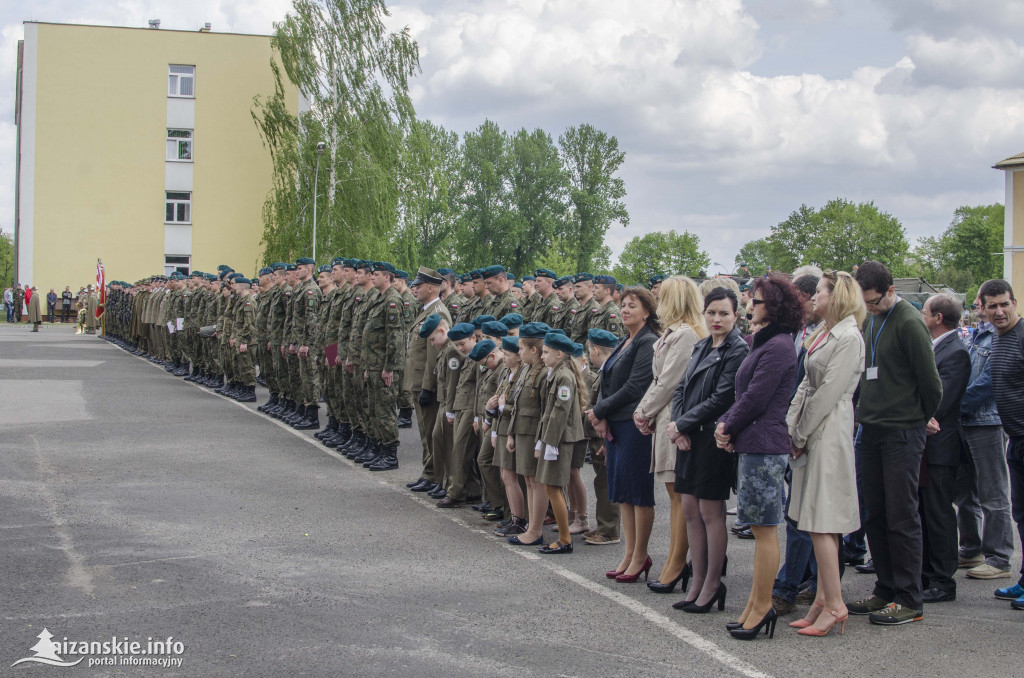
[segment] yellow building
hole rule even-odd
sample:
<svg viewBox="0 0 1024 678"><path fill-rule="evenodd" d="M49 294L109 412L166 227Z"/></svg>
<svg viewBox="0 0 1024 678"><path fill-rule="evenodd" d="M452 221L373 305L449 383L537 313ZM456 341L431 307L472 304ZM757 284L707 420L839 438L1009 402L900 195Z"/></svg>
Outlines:
<svg viewBox="0 0 1024 678"><path fill-rule="evenodd" d="M1017 296L1024 295L1024 152L995 163L994 168L1005 172L1005 210L1004 233L1004 278L1013 285Z"/></svg>
<svg viewBox="0 0 1024 678"><path fill-rule="evenodd" d="M213 271L223 262L252 276L260 258L263 203L271 187L272 165L251 115L254 96L274 94L270 36L214 33L207 26L199 32L25 22L24 40L19 42L16 109L17 149L15 236L15 280L45 289L82 286L94 278L97 258L103 259L108 279L134 280L154 274L196 270ZM293 87L287 92L293 114L300 108L299 96Z"/></svg>

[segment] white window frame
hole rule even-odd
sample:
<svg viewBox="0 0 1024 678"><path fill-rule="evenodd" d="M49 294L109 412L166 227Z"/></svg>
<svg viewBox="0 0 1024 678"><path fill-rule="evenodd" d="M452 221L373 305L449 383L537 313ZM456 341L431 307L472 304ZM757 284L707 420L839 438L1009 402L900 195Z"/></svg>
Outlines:
<svg viewBox="0 0 1024 678"><path fill-rule="evenodd" d="M191 225L192 207L192 192L188 191L165 191L165 224L180 225ZM187 220L178 220L177 217L179 213L178 207L182 205L187 205ZM173 215L175 218L171 220L167 220L167 206L174 205ZM187 198L181 197L187 195Z"/></svg>
<svg viewBox="0 0 1024 678"><path fill-rule="evenodd" d="M191 255L169 255L169 254L165 256L165 263L164 265L165 275L170 275L176 271L182 272L186 276L191 273ZM172 259L184 259L184 262L170 262L167 260Z"/></svg>
<svg viewBox="0 0 1024 678"><path fill-rule="evenodd" d="M193 162L194 158L194 130L187 129L167 128L166 160L173 162ZM185 144L188 150L188 158L180 158L182 145ZM184 133L188 136L172 136L172 133Z"/></svg>
<svg viewBox="0 0 1024 678"><path fill-rule="evenodd" d="M168 96L178 98L195 98L195 66L191 65L169 64L168 77ZM183 89L182 84L186 82L190 84L191 93L182 93Z"/></svg>

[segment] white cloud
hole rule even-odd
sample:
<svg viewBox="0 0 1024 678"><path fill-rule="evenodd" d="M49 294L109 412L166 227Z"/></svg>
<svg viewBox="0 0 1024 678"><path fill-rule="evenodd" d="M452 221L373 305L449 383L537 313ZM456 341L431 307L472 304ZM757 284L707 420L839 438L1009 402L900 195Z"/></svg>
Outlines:
<svg viewBox="0 0 1024 678"><path fill-rule="evenodd" d="M1019 88L1021 84L1021 74L1024 70L1024 47L1010 38L986 35L969 38L958 38L938 39L928 34L914 34L907 38L908 53L915 66L914 82L923 86L934 85L961 87L992 86L996 87Z"/></svg>

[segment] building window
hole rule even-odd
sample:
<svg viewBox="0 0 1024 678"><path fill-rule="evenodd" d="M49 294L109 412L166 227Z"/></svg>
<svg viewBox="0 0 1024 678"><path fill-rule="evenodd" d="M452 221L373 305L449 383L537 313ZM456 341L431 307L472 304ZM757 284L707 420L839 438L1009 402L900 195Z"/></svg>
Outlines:
<svg viewBox="0 0 1024 678"><path fill-rule="evenodd" d="M194 92L195 66L175 65L169 65L169 83L168 96L175 97L187 97L191 98L195 96Z"/></svg>
<svg viewBox="0 0 1024 678"><path fill-rule="evenodd" d="M172 192L168 191L166 194L165 217L165 223L178 224L191 224L191 192Z"/></svg>
<svg viewBox="0 0 1024 678"><path fill-rule="evenodd" d="M193 157L192 147L193 141L192 136L194 131L183 129L167 129L166 155L166 159L170 161L192 161Z"/></svg>
<svg viewBox="0 0 1024 678"><path fill-rule="evenodd" d="M185 275L190 275L190 256L165 255L165 275L170 275L175 272L179 272Z"/></svg>

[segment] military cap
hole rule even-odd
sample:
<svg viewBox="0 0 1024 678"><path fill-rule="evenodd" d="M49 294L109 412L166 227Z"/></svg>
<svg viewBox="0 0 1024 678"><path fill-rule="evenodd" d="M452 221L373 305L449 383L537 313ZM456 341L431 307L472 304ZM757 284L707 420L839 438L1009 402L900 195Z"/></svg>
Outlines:
<svg viewBox="0 0 1024 678"><path fill-rule="evenodd" d="M395 275L396 270L393 264L386 262L382 262L378 261L373 263L371 270L373 272L384 271Z"/></svg>
<svg viewBox="0 0 1024 678"><path fill-rule="evenodd" d="M473 325L468 323L458 323L448 331L448 337L453 341L457 341L468 338L474 335L475 329Z"/></svg>
<svg viewBox="0 0 1024 678"><path fill-rule="evenodd" d="M318 267L317 271L319 272L317 273L330 273L332 270L332 265L328 264L326 264Z"/></svg>
<svg viewBox="0 0 1024 678"><path fill-rule="evenodd" d="M491 321L489 322L482 323L481 330L484 336L500 338L508 335L509 328L505 325L498 321Z"/></svg>
<svg viewBox="0 0 1024 678"><path fill-rule="evenodd" d="M584 348L583 344L577 343L574 342L574 348L572 352L572 357L577 358L582 357L584 353Z"/></svg>
<svg viewBox="0 0 1024 678"><path fill-rule="evenodd" d="M233 271L233 270L230 266L224 265L220 265L216 268L219 272L228 271Z"/></svg>
<svg viewBox="0 0 1024 678"><path fill-rule="evenodd" d="M498 321L508 328L514 328L522 326L525 317L518 313L509 313Z"/></svg>
<svg viewBox="0 0 1024 678"><path fill-rule="evenodd" d="M233 282L235 278L242 277L242 274L233 272L228 274L227 273L226 277L228 281Z"/></svg>
<svg viewBox="0 0 1024 678"><path fill-rule="evenodd" d="M288 264L283 262L276 262L271 265L271 269L275 272L279 270L287 270Z"/></svg>
<svg viewBox="0 0 1024 678"><path fill-rule="evenodd" d="M590 329L588 333L588 341L594 345L613 348L617 346L619 341L618 337L614 334L606 330L594 328L596 329Z"/></svg>
<svg viewBox="0 0 1024 678"><path fill-rule="evenodd" d="M563 329L559 328L554 328L549 331L551 332L561 334L564 336L568 336L566 332Z"/></svg>
<svg viewBox="0 0 1024 678"><path fill-rule="evenodd" d="M516 283L513 283L513 287L520 289L523 289L523 287L522 283L518 282L514 282Z"/></svg>
<svg viewBox="0 0 1024 678"><path fill-rule="evenodd" d="M208 273L205 276L206 280L211 282L217 280L217 276L213 275L215 274Z"/></svg>
<svg viewBox="0 0 1024 678"><path fill-rule="evenodd" d="M223 280L228 273L231 272L229 269L219 269L218 278ZM154 276L149 280L154 281L158 280L158 276Z"/></svg>
<svg viewBox="0 0 1024 678"><path fill-rule="evenodd" d="M560 288L572 282L572 277L567 275L559 278L554 281L553 287Z"/></svg>
<svg viewBox="0 0 1024 678"><path fill-rule="evenodd" d="M751 285L749 284L743 284L738 286L741 292L749 291L751 289Z"/></svg>
<svg viewBox="0 0 1024 678"><path fill-rule="evenodd" d="M495 342L489 339L484 339L476 344L467 356L478 363L483 360L498 347Z"/></svg>
<svg viewBox="0 0 1024 678"><path fill-rule="evenodd" d="M442 276L455 275L455 271L450 268L440 268L435 271ZM422 271L422 266L421 269Z"/></svg>
<svg viewBox="0 0 1024 678"><path fill-rule="evenodd" d="M197 278L202 277L205 275L203 273L197 270L192 272L189 277L192 278ZM110 284L124 284L119 281L114 281L114 282Z"/></svg>
<svg viewBox="0 0 1024 678"><path fill-rule="evenodd" d="M648 287L653 288L657 284L665 280L668 276L661 274L657 274L650 277L648 281Z"/></svg>
<svg viewBox="0 0 1024 678"><path fill-rule="evenodd" d="M368 260L357 260L353 267L354 269L359 270L365 270L369 272L373 272L375 262Z"/></svg>
<svg viewBox="0 0 1024 678"><path fill-rule="evenodd" d="M464 283L471 282L473 278L471 274L467 273L459 276L459 281L460 283Z"/></svg>
<svg viewBox="0 0 1024 678"><path fill-rule="evenodd" d="M574 283L593 281L595 276L592 274L586 272L582 272L576 274L573 278Z"/></svg>
<svg viewBox="0 0 1024 678"><path fill-rule="evenodd" d="M295 265L315 265L315 259L308 257L300 257L295 260Z"/></svg>
<svg viewBox="0 0 1024 678"><path fill-rule="evenodd" d="M510 272L506 272L506 276L507 280L515 281L515 275Z"/></svg>
<svg viewBox="0 0 1024 678"><path fill-rule="evenodd" d="M482 269L475 269L470 272L470 276L472 280L482 280L484 277Z"/></svg>
<svg viewBox="0 0 1024 678"><path fill-rule="evenodd" d="M415 285L424 284L440 285L443 280L440 271L435 271L425 267L420 267L415 278L411 281L410 285L415 286Z"/></svg>
<svg viewBox="0 0 1024 678"><path fill-rule="evenodd" d="M422 338L426 338L435 331L441 322L441 318L439 314L435 313L427 317L420 326L419 335Z"/></svg>
<svg viewBox="0 0 1024 678"><path fill-rule="evenodd" d="M620 292L624 291L625 289L625 285L621 283L617 283L619 284L616 284L616 289Z"/></svg>
<svg viewBox="0 0 1024 678"><path fill-rule="evenodd" d="M364 262L359 259L354 258L352 259L346 259L345 262L344 267L358 270L362 268Z"/></svg>
<svg viewBox="0 0 1024 678"><path fill-rule="evenodd" d="M534 281L537 279L532 275L526 275L522 276L522 282L530 281Z"/></svg>
<svg viewBox="0 0 1024 678"><path fill-rule="evenodd" d="M519 336L522 338L543 338L547 333L551 331L551 327L545 323L539 322L531 322L521 326Z"/></svg>
<svg viewBox="0 0 1024 678"><path fill-rule="evenodd" d="M569 354L573 352L575 345L564 333L560 333L555 331L551 331L546 334L544 338L544 344L549 347Z"/></svg>
<svg viewBox="0 0 1024 678"><path fill-rule="evenodd" d="M598 275L593 277L593 281L595 284L616 285L617 283L616 279L612 276L608 275Z"/></svg>
<svg viewBox="0 0 1024 678"><path fill-rule="evenodd" d="M558 280L558 275L554 272L549 269L545 268L542 268L535 270L534 275L537 278L545 277L554 280Z"/></svg>
<svg viewBox="0 0 1024 678"><path fill-rule="evenodd" d="M477 329L482 328L483 324L488 322L492 322L496 321L496 317L489 315L479 315L474 318L470 321L473 326Z"/></svg>
<svg viewBox="0 0 1024 678"><path fill-rule="evenodd" d="M503 350L515 353L519 353L519 337L515 336L507 336L501 338L501 346Z"/></svg>
<svg viewBox="0 0 1024 678"><path fill-rule="evenodd" d="M403 270L396 269L395 274L397 278L401 279L408 280L410 277L409 273Z"/></svg>
<svg viewBox="0 0 1024 678"><path fill-rule="evenodd" d="M332 259L330 264L333 268L333 266L344 266L346 259L342 257L336 257Z"/></svg>
<svg viewBox="0 0 1024 678"><path fill-rule="evenodd" d="M498 265L491 265L480 270L482 278L486 279L498 276L506 272L504 266Z"/></svg>
<svg viewBox="0 0 1024 678"><path fill-rule="evenodd" d="M258 276L262 276L271 274L273 271L273 269L269 267L262 267L258 272Z"/></svg>
<svg viewBox="0 0 1024 678"><path fill-rule="evenodd" d="M297 271L297 265L295 264L287 264L286 269L286 271Z"/></svg>
<svg viewBox="0 0 1024 678"><path fill-rule="evenodd" d="M237 276L233 281L234 284L242 284L251 285L253 281L249 279L242 276Z"/></svg>

